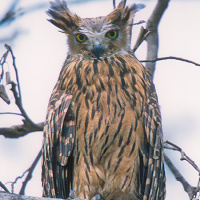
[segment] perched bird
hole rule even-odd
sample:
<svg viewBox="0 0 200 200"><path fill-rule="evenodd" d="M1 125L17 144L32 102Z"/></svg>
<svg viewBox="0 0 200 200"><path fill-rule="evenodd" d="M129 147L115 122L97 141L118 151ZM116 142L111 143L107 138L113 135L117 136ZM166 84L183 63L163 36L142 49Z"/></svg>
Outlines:
<svg viewBox="0 0 200 200"><path fill-rule="evenodd" d="M43 196L58 198L68 198L71 189L78 198L89 199L98 194L105 200L134 200L138 199L161 200L165 198L165 181L161 117L156 92L148 72L135 57L131 49L131 34L134 14L143 7L142 4L126 6L126 1L122 0L116 9L106 16L94 18L82 18L71 12L64 1L57 1L52 3L48 13L52 18L48 20L68 36L68 42L69 52L49 101L44 129L42 170Z"/></svg>

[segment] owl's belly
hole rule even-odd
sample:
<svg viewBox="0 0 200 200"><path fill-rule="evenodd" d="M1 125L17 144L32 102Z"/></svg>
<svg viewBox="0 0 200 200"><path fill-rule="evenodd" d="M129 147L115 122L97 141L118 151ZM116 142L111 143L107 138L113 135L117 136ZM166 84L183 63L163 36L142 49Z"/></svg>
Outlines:
<svg viewBox="0 0 200 200"><path fill-rule="evenodd" d="M140 116L138 116L137 109L134 109L126 98L122 96L114 95L106 91L101 91L101 93L93 97L92 101L86 98L86 94L82 94L83 96L79 98L85 101L79 101L74 109L76 120L76 139L75 162L75 171L74 186L77 193L80 191L85 191L91 197L98 193L102 194L104 197L109 195L113 196L116 191L113 188L122 192L129 190L134 191L135 186L134 186L136 171L137 171L136 158L138 154L138 150L141 142L140 139L143 132ZM77 196L87 198L87 196L80 194ZM89 184L91 188L82 188ZM112 194L110 193L112 187Z"/></svg>

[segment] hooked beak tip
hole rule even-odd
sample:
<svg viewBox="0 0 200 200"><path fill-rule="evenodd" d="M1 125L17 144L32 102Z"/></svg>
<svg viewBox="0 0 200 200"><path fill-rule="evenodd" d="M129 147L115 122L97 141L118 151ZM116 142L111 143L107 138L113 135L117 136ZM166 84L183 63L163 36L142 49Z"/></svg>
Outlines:
<svg viewBox="0 0 200 200"><path fill-rule="evenodd" d="M95 42L93 49L93 52L97 59L101 59L100 58L102 54L102 48L100 43L99 42Z"/></svg>

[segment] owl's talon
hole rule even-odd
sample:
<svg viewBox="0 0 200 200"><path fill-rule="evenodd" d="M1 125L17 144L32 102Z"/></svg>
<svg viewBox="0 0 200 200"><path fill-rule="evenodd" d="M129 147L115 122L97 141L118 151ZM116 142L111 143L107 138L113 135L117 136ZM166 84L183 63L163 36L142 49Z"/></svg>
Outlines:
<svg viewBox="0 0 200 200"><path fill-rule="evenodd" d="M92 200L104 200L100 198L102 197L101 196L98 194L91 199Z"/></svg>
<svg viewBox="0 0 200 200"><path fill-rule="evenodd" d="M73 190L70 190L69 195L69 197L65 200L88 200L86 199L82 199L77 197L75 193L74 194Z"/></svg>
<svg viewBox="0 0 200 200"><path fill-rule="evenodd" d="M73 191L74 190L70 190L68 199L71 200L69 199L73 199L77 198L77 197Z"/></svg>

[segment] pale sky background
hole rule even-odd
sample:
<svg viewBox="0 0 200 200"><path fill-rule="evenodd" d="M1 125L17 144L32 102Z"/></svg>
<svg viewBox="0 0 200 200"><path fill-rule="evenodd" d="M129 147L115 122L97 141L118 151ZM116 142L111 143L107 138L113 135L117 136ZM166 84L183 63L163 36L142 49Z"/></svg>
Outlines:
<svg viewBox="0 0 200 200"><path fill-rule="evenodd" d="M27 15L19 19L10 27L1 28L0 34L0 38L11 33L13 29L18 29L22 30L22 34L12 43L8 43L12 48L14 52L20 80L23 104L27 113L34 122L39 122L44 121L48 102L50 95L67 54L66 36L58 31L59 30L47 21L46 8ZM178 61L170 60L157 62L157 64L154 81L158 95L162 115L164 138L180 146L196 163L200 168L200 103L200 68L194 65ZM171 0L170 4L163 17L159 28L160 40L159 57L164 56L177 56L192 60L200 63L200 1L187 0L183 1L179 0ZM42 146L42 132L35 132L19 139L6 139L0 135L0 179L10 190L10 183L5 183L13 180L29 168ZM103 0L97 1L83 1L78 4L68 4L68 7L82 17L95 17L108 14L112 9L112 0ZM167 191L166 200L185 200L189 199L181 184L177 182L169 170L166 165L167 187ZM191 185L196 186L198 181L198 174L189 164L184 161L180 161L180 154L167 150L165 151L174 162L181 172ZM41 196L42 192L41 183L41 160L35 169L32 179L27 186L26 191L26 195L35 196ZM137 0L136 3L142 3L146 4L146 8L136 14L135 22L148 19L157 1L153 0ZM4 127L12 125L21 124L21 117L17 116L4 115L0 115L0 127ZM8 106L0 98L0 112L18 112L11 93L9 93L12 103ZM145 59L146 53L146 42L137 50L136 55L139 60ZM21 0L20 6L24 7L43 2L48 2L48 0ZM1 17L11 0L0 0L0 15ZM133 30L133 43L136 40L140 26L135 26ZM0 58L6 50L0 42ZM21 186L21 180L15 186L14 192L18 192ZM12 70L11 61L7 67ZM129 0L128 3L133 2Z"/></svg>

